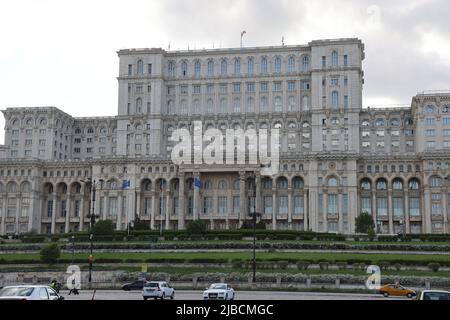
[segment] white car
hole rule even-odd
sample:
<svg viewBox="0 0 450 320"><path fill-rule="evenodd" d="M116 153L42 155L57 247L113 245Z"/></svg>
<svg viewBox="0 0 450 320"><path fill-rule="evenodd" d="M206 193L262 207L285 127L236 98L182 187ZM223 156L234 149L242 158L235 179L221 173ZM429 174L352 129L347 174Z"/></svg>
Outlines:
<svg viewBox="0 0 450 320"><path fill-rule="evenodd" d="M417 300L450 300L450 292L446 291L436 290L423 290L425 291L421 291L417 298Z"/></svg>
<svg viewBox="0 0 450 320"><path fill-rule="evenodd" d="M64 298L58 294L55 290L48 286L40 285L21 285L19 286L11 286L3 287L0 291L0 300L63 300Z"/></svg>
<svg viewBox="0 0 450 320"><path fill-rule="evenodd" d="M166 282L160 281L149 281L144 284L142 295L143 295L144 300L148 300L146 299L151 298L157 299L158 298L163 299L167 298L174 299L175 294L175 290Z"/></svg>
<svg viewBox="0 0 450 320"><path fill-rule="evenodd" d="M234 300L236 295L233 288L229 285L225 283L216 283L214 284L213 284L207 289L203 292L203 299L206 300Z"/></svg>

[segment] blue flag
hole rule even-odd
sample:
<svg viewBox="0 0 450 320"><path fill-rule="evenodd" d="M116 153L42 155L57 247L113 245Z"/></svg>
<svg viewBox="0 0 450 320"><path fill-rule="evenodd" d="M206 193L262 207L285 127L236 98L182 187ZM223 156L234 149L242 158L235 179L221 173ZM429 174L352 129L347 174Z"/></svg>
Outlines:
<svg viewBox="0 0 450 320"><path fill-rule="evenodd" d="M131 183L130 180L123 180L122 189L125 189L130 188Z"/></svg>
<svg viewBox="0 0 450 320"><path fill-rule="evenodd" d="M200 189L203 187L203 184L201 180L197 178L195 178L194 181L194 186Z"/></svg>

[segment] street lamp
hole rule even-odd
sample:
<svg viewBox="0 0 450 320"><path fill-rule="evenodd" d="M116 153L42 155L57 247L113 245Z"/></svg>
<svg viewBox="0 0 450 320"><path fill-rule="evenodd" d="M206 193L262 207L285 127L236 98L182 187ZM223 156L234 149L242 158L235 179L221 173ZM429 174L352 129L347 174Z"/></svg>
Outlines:
<svg viewBox="0 0 450 320"><path fill-rule="evenodd" d="M74 262L74 247L75 237L73 234L71 238L72 242L72 264L71 262L72 266Z"/></svg>
<svg viewBox="0 0 450 320"><path fill-rule="evenodd" d="M92 185L92 199L91 197L92 205L92 212L89 212L88 216L86 217L90 219L90 254L88 258L89 268L89 276L88 280L90 284L92 280L93 248L93 226L94 226L96 222L96 218L100 217L95 215L95 208L96 192L96 188L97 184L96 180L93 180L93 183L91 178L88 178L87 181L82 180L80 181L91 185ZM101 178L98 182L100 183L100 188L103 182Z"/></svg>
<svg viewBox="0 0 450 320"><path fill-rule="evenodd" d="M256 188L256 173L254 173L253 193L254 200L253 203L253 209L251 213L253 222L253 261L252 265L253 273L252 282L255 283L256 281L256 222L257 216L260 216L261 214L256 212L256 203L257 199Z"/></svg>

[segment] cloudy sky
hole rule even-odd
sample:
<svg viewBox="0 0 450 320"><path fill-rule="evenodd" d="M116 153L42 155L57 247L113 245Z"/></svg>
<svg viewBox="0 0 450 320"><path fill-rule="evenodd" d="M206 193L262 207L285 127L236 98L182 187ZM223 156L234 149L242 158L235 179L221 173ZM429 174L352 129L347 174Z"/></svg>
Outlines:
<svg viewBox="0 0 450 320"><path fill-rule="evenodd" d="M446 0L314 0L81 0L75 1L53 0L1 0L0 8L0 109L12 107L55 106L74 116L108 116L117 114L117 88L118 58L115 51L122 48L162 47L166 50L170 41L172 49L227 47L239 47L240 31L245 29L244 46L280 45L283 35L287 45L305 44L314 39L356 37L361 38L366 45L364 106L400 104L409 104L413 95L420 91L432 89L450 89L450 2ZM4 120L0 114L0 144L4 136Z"/></svg>

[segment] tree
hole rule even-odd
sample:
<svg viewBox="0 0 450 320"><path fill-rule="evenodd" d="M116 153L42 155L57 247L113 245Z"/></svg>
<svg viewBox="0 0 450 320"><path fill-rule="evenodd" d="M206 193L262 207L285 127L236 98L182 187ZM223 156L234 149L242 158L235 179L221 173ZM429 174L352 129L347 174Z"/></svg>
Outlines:
<svg viewBox="0 0 450 320"><path fill-rule="evenodd" d="M356 233L363 233L368 234L374 232L375 225L372 216L367 212L363 212L355 219Z"/></svg>
<svg viewBox="0 0 450 320"><path fill-rule="evenodd" d="M149 224L143 221L142 222L138 216L136 216L134 221L133 230L148 230L150 229Z"/></svg>
<svg viewBox="0 0 450 320"><path fill-rule="evenodd" d="M197 221L192 221L187 224L186 231L190 234L196 235L200 235L206 233L207 229L207 226L205 222L201 220L195 220Z"/></svg>
<svg viewBox="0 0 450 320"><path fill-rule="evenodd" d="M59 247L56 243L52 243L41 249L40 253L40 257L43 262L49 264L55 264L60 256L61 253Z"/></svg>
<svg viewBox="0 0 450 320"><path fill-rule="evenodd" d="M95 235L113 235L114 233L115 227L112 221L110 220L100 220L96 222L92 228L92 233Z"/></svg>
<svg viewBox="0 0 450 320"><path fill-rule="evenodd" d="M241 227L241 229L251 229L252 231L253 227L253 221L251 220L246 220L248 221L244 221ZM266 224L262 221L256 222L255 229L260 230L265 230L266 228Z"/></svg>

